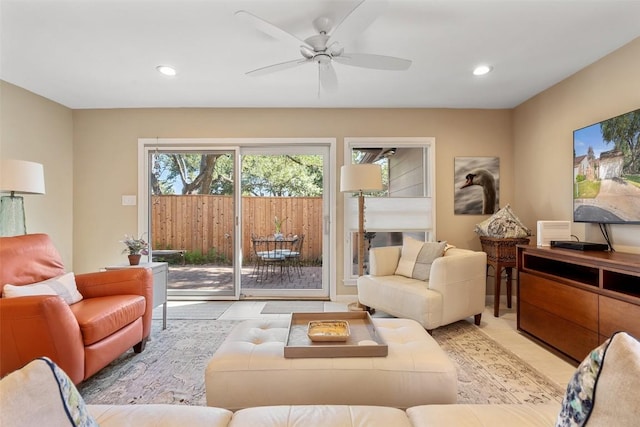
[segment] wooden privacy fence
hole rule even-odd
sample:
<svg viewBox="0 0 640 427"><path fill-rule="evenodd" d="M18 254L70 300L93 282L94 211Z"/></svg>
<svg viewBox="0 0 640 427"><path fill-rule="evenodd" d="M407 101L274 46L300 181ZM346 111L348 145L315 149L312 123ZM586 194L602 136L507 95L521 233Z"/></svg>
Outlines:
<svg viewBox="0 0 640 427"><path fill-rule="evenodd" d="M233 245L234 203L233 196L201 195L163 195L152 197L151 221L152 245L153 249L183 249L189 252L199 251L203 255L212 251L223 256L229 262L232 258ZM282 234L305 235L302 257L304 262L321 262L322 254L322 197L256 197L242 196L243 223L242 228L242 241L243 259L252 259L251 235L269 236L275 233L274 218L283 219Z"/></svg>

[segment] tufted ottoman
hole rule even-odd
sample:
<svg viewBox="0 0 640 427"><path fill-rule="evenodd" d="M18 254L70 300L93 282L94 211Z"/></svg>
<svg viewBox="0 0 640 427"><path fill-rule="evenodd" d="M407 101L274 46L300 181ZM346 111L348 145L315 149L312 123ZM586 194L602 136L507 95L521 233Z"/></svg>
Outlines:
<svg viewBox="0 0 640 427"><path fill-rule="evenodd" d="M206 369L205 378L207 405L236 410L247 407L271 405L329 404L391 406L404 409L413 406L427 404L455 403L457 398L457 373L455 367L431 336L416 321L405 319L373 319L375 326L388 346L388 357L294 358L285 358L283 354L290 320L286 319L248 320L237 325L213 356Z"/></svg>

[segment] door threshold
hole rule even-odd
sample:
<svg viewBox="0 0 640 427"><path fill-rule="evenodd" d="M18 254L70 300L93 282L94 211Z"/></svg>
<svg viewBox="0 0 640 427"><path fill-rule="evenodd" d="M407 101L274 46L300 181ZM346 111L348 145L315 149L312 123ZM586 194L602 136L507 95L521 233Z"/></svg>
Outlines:
<svg viewBox="0 0 640 427"><path fill-rule="evenodd" d="M331 301L329 297L308 297L294 296L290 297L284 296L248 296L241 294L239 300L243 301L306 301L325 301L329 302Z"/></svg>

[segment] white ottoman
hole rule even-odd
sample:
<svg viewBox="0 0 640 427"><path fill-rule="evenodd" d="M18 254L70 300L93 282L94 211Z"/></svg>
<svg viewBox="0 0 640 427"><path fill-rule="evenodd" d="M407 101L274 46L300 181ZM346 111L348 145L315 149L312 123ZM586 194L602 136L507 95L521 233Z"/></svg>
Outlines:
<svg viewBox="0 0 640 427"><path fill-rule="evenodd" d="M236 410L253 406L326 404L390 406L403 409L418 405L455 403L457 398L457 375L456 368L436 342L416 321L405 319L373 319L375 326L388 346L388 357L294 358L284 358L284 344L287 336L289 319L275 319L271 320L249 320L237 325L213 356L206 369L205 378L207 405Z"/></svg>

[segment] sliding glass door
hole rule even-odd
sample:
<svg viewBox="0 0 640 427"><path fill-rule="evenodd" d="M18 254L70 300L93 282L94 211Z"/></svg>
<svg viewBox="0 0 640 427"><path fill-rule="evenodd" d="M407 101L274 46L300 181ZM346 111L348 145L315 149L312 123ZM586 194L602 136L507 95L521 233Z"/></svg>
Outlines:
<svg viewBox="0 0 640 427"><path fill-rule="evenodd" d="M151 260L169 262L168 296L175 300L262 298L330 298L329 273L335 256L328 243L332 237L331 222L331 187L336 184L331 172L331 159L335 157L335 140L331 139L139 139L140 174L139 191L138 229L147 232L151 245ZM275 246L271 249L257 247L256 240Z"/></svg>
<svg viewBox="0 0 640 427"><path fill-rule="evenodd" d="M151 256L154 261L165 261L169 263L168 296L174 299L205 299L236 298L238 293L235 278L237 274L235 266L237 258L235 246L236 224L236 168L237 156L235 150L217 150L164 148L149 152L149 200Z"/></svg>
<svg viewBox="0 0 640 427"><path fill-rule="evenodd" d="M248 297L276 297L281 298L306 297L328 298L329 292L326 270L329 266L322 261L326 258L328 229L325 225L328 217L327 177L329 169L329 149L325 146L303 145L274 145L276 146L241 147L242 213L243 247L251 249L249 256L243 258L243 274L241 280L241 295Z"/></svg>

